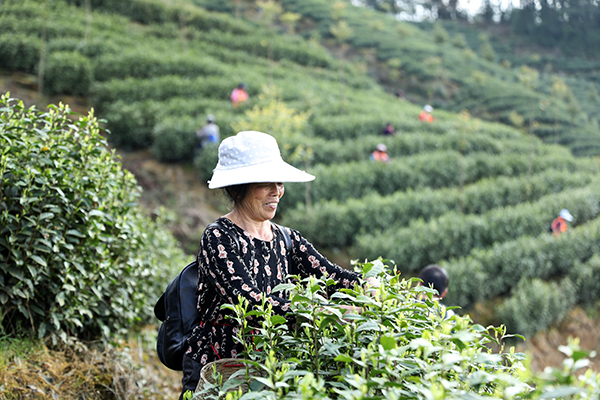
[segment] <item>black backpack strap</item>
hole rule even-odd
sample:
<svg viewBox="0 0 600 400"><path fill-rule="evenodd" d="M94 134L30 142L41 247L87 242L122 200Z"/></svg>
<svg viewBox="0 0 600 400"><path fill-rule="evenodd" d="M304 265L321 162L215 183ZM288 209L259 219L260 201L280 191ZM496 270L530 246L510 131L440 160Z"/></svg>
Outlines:
<svg viewBox="0 0 600 400"><path fill-rule="evenodd" d="M285 227L282 226L275 223L272 223L281 234L282 234L283 238L289 257L291 257L292 249L292 244L291 239ZM291 261L291 258L288 260Z"/></svg>
<svg viewBox="0 0 600 400"><path fill-rule="evenodd" d="M223 230L233 239L236 244L238 248L239 251L240 247L239 241L237 236L232 234L229 234L229 230L218 220L216 220L208 225L206 229L213 228L219 228Z"/></svg>

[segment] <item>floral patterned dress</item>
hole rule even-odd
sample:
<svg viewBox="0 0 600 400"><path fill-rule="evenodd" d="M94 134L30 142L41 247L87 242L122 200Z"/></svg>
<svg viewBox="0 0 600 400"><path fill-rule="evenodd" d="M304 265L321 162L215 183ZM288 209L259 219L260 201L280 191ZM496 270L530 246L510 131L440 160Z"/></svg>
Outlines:
<svg viewBox="0 0 600 400"><path fill-rule="evenodd" d="M235 357L242 351L241 345L233 340L238 328L224 315L229 311L220 309L222 304L236 304L238 295L243 295L251 304L260 304L263 292L273 307L274 313L284 316L291 302L280 292L275 293L271 290L279 284L286 282L287 275L311 276L321 277L325 273L337 283L330 288L350 287L360 275L330 262L296 231L285 227L291 239L291 258L288 258L284 239L278 229L273 228L273 241L265 241L254 238L228 219L223 217L218 220L224 229L210 227L204 231L198 256L199 272L198 309L202 316L202 322L193 332L188 339L189 347L186 354L202 365L217 359ZM237 243L232 234L238 238Z"/></svg>

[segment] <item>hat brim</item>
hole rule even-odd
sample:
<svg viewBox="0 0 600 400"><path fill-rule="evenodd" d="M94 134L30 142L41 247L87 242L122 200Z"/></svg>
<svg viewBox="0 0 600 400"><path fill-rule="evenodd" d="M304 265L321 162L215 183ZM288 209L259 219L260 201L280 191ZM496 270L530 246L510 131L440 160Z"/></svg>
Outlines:
<svg viewBox="0 0 600 400"><path fill-rule="evenodd" d="M235 185L251 183L272 182L308 182L314 180L315 176L298 169L283 161L272 161L238 168L228 169L214 169L212 178L209 182L209 189L215 189Z"/></svg>

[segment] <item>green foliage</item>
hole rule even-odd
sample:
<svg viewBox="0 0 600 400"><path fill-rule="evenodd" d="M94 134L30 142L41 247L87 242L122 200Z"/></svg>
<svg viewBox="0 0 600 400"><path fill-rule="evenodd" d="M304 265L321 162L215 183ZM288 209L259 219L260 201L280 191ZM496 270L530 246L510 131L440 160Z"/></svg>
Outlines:
<svg viewBox="0 0 600 400"><path fill-rule="evenodd" d="M474 250L467 256L443 262L452 278L447 299L453 304L464 306L472 305L477 301L489 299L506 294L522 279L544 279L567 275L578 261L584 263L600 250L600 219L596 218L588 223L568 231L557 238L548 233L533 237L525 237L497 244L490 248Z"/></svg>
<svg viewBox="0 0 600 400"><path fill-rule="evenodd" d="M0 322L4 333L27 331L40 337L50 336L64 340L71 335L89 339L127 332L152 320L152 307L167 281L184 262L173 236L156 223L148 219L135 204L139 194L135 179L107 152L94 115L74 119L67 106L50 107L48 112L43 113L32 108L27 109L6 95L2 97L0 120L1 161L0 266Z"/></svg>
<svg viewBox="0 0 600 400"><path fill-rule="evenodd" d="M204 124L202 120L208 114L216 115L216 120L219 125L222 137L230 136L234 133L230 126L220 122L233 119L234 115L230 105L227 101L204 98L194 98L175 97L165 101L152 100L128 102L118 100L109 104L105 112L110 117L106 122L106 127L110 132L109 140L116 146L126 149L138 149L151 147L153 143L153 131L155 126L165 120L172 120L177 117L181 116L188 119L192 116L203 124L193 128L189 133L194 132Z"/></svg>
<svg viewBox="0 0 600 400"><path fill-rule="evenodd" d="M571 309L576 302L577 290L568 277L559 283L542 281L538 279L529 280L525 279L519 282L512 295L499 306L497 317L505 323L509 332L518 332L529 338L539 331L544 331L562 320Z"/></svg>
<svg viewBox="0 0 600 400"><path fill-rule="evenodd" d="M600 300L600 283L597 277L600 272L600 254L594 254L591 258L584 262L576 261L573 267L569 272L569 276L575 284L577 288L577 302L584 305L590 305Z"/></svg>
<svg viewBox="0 0 600 400"><path fill-rule="evenodd" d="M518 154L494 155L478 153L463 157L453 152L439 151L393 160L389 164L377 163L369 161L344 163L337 165L317 165L310 172L318 178L320 185L314 185L311 190L313 202L332 200L345 201L351 198L361 197L373 192L383 195L410 189L419 190L426 188L438 189L469 184L484 178L499 176L518 176L528 172L537 173L550 168L574 171L598 171L598 163L588 159L573 159L572 156L558 154L554 157L537 157L533 159L528 155ZM291 189L282 199L280 204L285 205L282 209L288 209L303 201L303 194L298 184L288 184Z"/></svg>
<svg viewBox="0 0 600 400"><path fill-rule="evenodd" d="M113 79L123 79L127 77L140 78L144 79L166 75L175 75L187 78L191 78L206 75L213 75L220 72L220 63L215 62L211 57L205 56L201 58L192 58L185 54L174 54L167 56L163 53L155 52L151 52L145 47L144 49L130 52L116 54L112 53L98 57L94 64L94 76L97 81L107 81Z"/></svg>
<svg viewBox="0 0 600 400"><path fill-rule="evenodd" d="M54 52L49 55L46 65L44 75L44 90L49 94L68 94L84 96L88 95L93 79L93 71L91 62L88 58L77 52Z"/></svg>
<svg viewBox="0 0 600 400"><path fill-rule="evenodd" d="M573 225L584 223L597 217L600 212L600 186L598 181L594 181L587 187L575 190L567 190L561 193L547 196L534 203L524 202L512 207L499 207L481 215L464 215L454 212L447 213L430 221L414 220L409 225L390 223L383 231L373 234L360 235L356 238L358 253L370 259L375 254L384 254L388 257L395 260L404 271L417 272L422 268L439 260L455 258L468 254L473 248L486 248L511 240L515 237L532 236L547 232L550 223L564 206L577 214L577 222Z"/></svg>
<svg viewBox="0 0 600 400"><path fill-rule="evenodd" d="M286 318L273 314L267 301L252 310L241 297L238 304L224 306L236 325L240 326L236 339L246 346L239 359L246 367L235 373L228 380L215 373L215 384L205 384L197 398L260 399L385 399L528 398L562 398L564 393L575 394L573 398L585 399L598 393L598 375L589 372L583 380L573 379L573 374L586 363L585 355L574 341L561 349L569 356L564 369L548 370L546 375L536 376L525 367L525 355L504 348L504 342L508 337L504 327L474 325L468 317L453 316L446 319L443 307L431 299L431 290L416 286L412 281L400 280L396 274L380 272L387 268L380 260L359 265L365 277L379 275L382 285L374 294L367 294L361 286L342 290L328 298L325 293L330 282L309 278L297 283L280 286L290 294L291 306ZM250 390L244 394L234 389L241 383L248 383ZM349 306L360 307L361 313L345 312ZM248 323L258 317L259 323Z"/></svg>
<svg viewBox="0 0 600 400"><path fill-rule="evenodd" d="M307 213L303 204L292 210L282 210L283 217L282 224L299 230L315 244L329 248L349 246L362 234L383 231L392 227L406 226L417 220L429 221L446 213L455 213L458 219L463 214L482 214L497 208L503 212L505 207L538 200L544 196L588 185L593 177L587 173L575 173L564 171L549 170L530 177L503 177L484 179L463 188L452 187L437 190L427 189L416 191L397 192L387 196L372 194L356 199L351 199L341 204L336 201L322 202ZM383 235L393 237L390 248L377 245L372 249L365 244L367 254L379 251L387 257L397 257L397 243L402 243L394 234L389 232ZM382 238L378 235L373 237L376 241ZM410 246L415 246L411 239Z"/></svg>
<svg viewBox="0 0 600 400"><path fill-rule="evenodd" d="M181 118L175 118L165 119L155 126L153 132L153 143L151 150L159 160L170 162L193 160L194 152L196 145L196 137L195 133L198 128L203 125L203 120L199 121L192 118Z"/></svg>
<svg viewBox="0 0 600 400"><path fill-rule="evenodd" d="M37 38L21 34L5 33L0 35L0 67L10 70L19 70L30 73L34 71L40 59L40 55L41 41Z"/></svg>

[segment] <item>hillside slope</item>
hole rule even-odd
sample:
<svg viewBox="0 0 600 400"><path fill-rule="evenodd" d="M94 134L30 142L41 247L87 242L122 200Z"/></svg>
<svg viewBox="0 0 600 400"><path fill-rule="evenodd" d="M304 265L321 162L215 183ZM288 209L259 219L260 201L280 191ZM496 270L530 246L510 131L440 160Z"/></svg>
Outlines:
<svg viewBox="0 0 600 400"><path fill-rule="evenodd" d="M599 248L600 239L598 160L574 157L566 148L542 142L535 136L498 123L486 123L465 112L458 114L436 110L433 124L418 121L420 107L386 92L361 64L348 62L342 57L346 42L328 43L337 52L333 54L314 39L281 32L281 18L250 12L247 20L225 13L211 12L185 1L138 0L130 2L92 1L92 12L77 1L58 1L44 9L36 1L5 1L0 19L2 48L12 58L2 58L6 70L32 73L44 65L41 82L48 95L83 95L106 121L112 144L121 151L148 150L162 162L193 164L200 181L206 181L217 160L214 146L195 153L194 133L209 113L216 115L223 138L241 129L260 129L276 135L285 158L319 177L309 185L288 184L278 220L296 228L328 254L348 254L350 258L391 258L405 275L413 275L430 262L444 264L453 276L448 303L460 305L466 313L482 302L499 305L488 316L494 323L507 322L511 331L532 335L557 323L576 305L596 305L600 292L591 278L600 269ZM479 60L471 64L418 28L401 23L409 39L401 40L384 35L389 26L384 24L381 33L394 53L418 64L433 54L455 66L453 73L499 75L482 81L504 90L507 97L540 99L534 90L516 89L498 66ZM325 32L337 17L329 2L283 2L313 15L297 25ZM566 206L575 217L566 234L557 239L547 232L550 221ZM244 107L232 108L227 96L239 81L249 84L250 100ZM392 161L387 165L369 161L369 154L379 142L387 144ZM212 216L193 213L179 213L181 219L198 221L197 225L181 230L181 236L199 234L194 228ZM156 198L167 207L180 210L181 190L170 190L179 197ZM348 8L354 22L366 30L370 15ZM383 137L380 133L388 121L398 130L397 136ZM352 36L356 40L380 29L374 25L363 35ZM328 15L323 25L315 25L318 16ZM152 173L167 176L168 167Z"/></svg>

